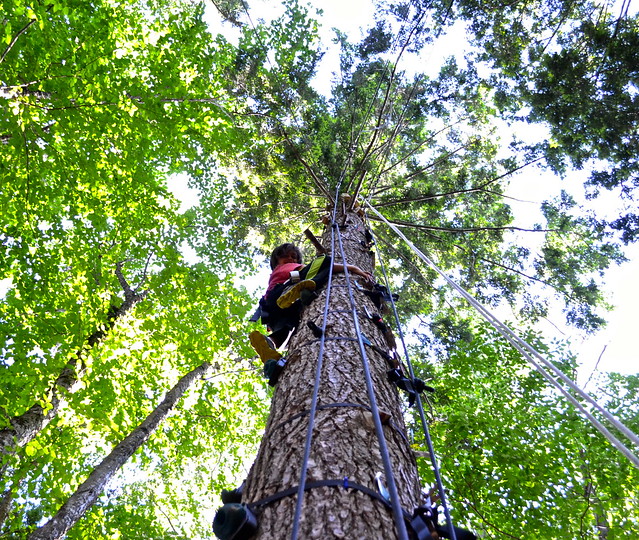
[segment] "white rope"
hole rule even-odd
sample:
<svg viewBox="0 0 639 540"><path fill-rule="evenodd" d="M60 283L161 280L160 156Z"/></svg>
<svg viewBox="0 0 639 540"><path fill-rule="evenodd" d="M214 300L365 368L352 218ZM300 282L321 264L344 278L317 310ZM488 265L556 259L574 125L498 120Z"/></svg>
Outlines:
<svg viewBox="0 0 639 540"><path fill-rule="evenodd" d="M457 291L510 343L517 349L546 380L560 391L602 434L612 444L639 469L639 458L621 442L596 418L547 371L543 368L541 364L550 369L578 395L606 418L610 423L630 440L639 447L639 437L592 398L582 390L556 366L546 359L529 344L520 338L508 327L483 306L469 293L445 274L436 264L413 244L396 226L391 223L378 211L365 201L368 207L405 242L422 260L442 277ZM534 361L533 356L540 362Z"/></svg>

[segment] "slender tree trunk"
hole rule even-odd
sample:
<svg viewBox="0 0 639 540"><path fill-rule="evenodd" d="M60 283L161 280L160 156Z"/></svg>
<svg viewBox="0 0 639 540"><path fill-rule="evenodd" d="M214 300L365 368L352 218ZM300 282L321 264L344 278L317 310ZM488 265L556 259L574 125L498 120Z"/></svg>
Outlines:
<svg viewBox="0 0 639 540"><path fill-rule="evenodd" d="M137 449L142 446L190 386L198 379L202 378L211 367L209 363L204 363L181 378L178 382L166 395L164 399L148 417L130 434L115 447L112 451L92 472L88 478L64 504L50 521L35 531L29 536L29 540L52 540L62 538L95 502L108 482Z"/></svg>
<svg viewBox="0 0 639 540"><path fill-rule="evenodd" d="M333 275L318 403L306 482L346 479L378 492L375 475L384 471L380 449L374 426L355 329L344 274ZM246 482L242 500L251 503L298 485L299 481L319 350L319 341L306 324L310 321L322 328L326 289L303 313L300 324L290 343L287 363L275 388L270 415L260 449ZM300 539L387 539L397 538L395 523L390 509L371 495L356 489L338 487L315 487L306 491L298 535ZM378 408L390 416L383 429L401 505L409 511L421 503L417 467L406 433L398 390L387 379L388 363L380 354L366 347ZM293 495L255 508L259 524L256 540L290 538L297 496ZM373 254L362 245L365 228L361 217L343 208L337 219L347 262L371 272L374 265ZM371 312L379 312L368 296L353 287L361 332L376 346L387 349L381 331L365 316L364 306ZM323 236L323 246L330 248L330 229ZM341 262L337 241L333 261ZM350 275L353 285L357 276Z"/></svg>
<svg viewBox="0 0 639 540"><path fill-rule="evenodd" d="M0 529L9 515L14 495L14 488L11 486L6 489L4 493L0 499Z"/></svg>
<svg viewBox="0 0 639 540"><path fill-rule="evenodd" d="M25 412L10 419L11 427L0 430L0 454L13 454L17 449L25 445L35 438L51 421L65 404L67 394L74 393L84 369L84 358L88 349L84 347L77 351L75 357L65 365L49 391L47 398L49 407L45 408L43 399L36 403ZM87 337L86 344L89 350L100 343L119 318L123 317L136 304L146 296L145 292L139 294L131 289L121 273L122 263L117 263L116 274L125 291L125 300L119 308L112 307L107 317L107 323Z"/></svg>

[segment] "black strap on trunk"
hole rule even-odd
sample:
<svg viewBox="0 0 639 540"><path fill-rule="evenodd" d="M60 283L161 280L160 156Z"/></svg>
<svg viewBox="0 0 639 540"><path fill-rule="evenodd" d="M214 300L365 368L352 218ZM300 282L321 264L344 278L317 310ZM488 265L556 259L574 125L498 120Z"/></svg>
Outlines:
<svg viewBox="0 0 639 540"><path fill-rule="evenodd" d="M307 482L304 487L304 491L308 491L312 489L323 487L332 487L355 490L366 494L382 503L390 509L391 507L390 503L376 491L363 485L349 481L347 477L342 479L329 479ZM250 509L254 510L266 505L277 501L283 498L294 495L299 491L299 486L294 486L278 492L252 503L246 504ZM410 515L404 511L405 519L410 521Z"/></svg>

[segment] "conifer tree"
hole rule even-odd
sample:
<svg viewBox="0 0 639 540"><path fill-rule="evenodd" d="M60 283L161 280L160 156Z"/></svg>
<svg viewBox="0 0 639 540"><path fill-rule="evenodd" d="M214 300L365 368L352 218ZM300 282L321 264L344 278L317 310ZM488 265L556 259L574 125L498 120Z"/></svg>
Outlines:
<svg viewBox="0 0 639 540"><path fill-rule="evenodd" d="M306 492L299 529L299 538L394 538L396 526L390 508L370 495L353 488L343 488L344 484L358 484L377 492L376 473L384 473L381 447L377 437L358 338L371 343L365 351L376 402L401 506L409 511L421 503L417 467L406 432L402 411L402 397L386 376L391 366L381 352L389 350L383 334L365 314L379 313L379 308L357 283L357 275L335 274L330 291L323 289L316 300L303 311L298 329L291 338L286 364L274 392L269 419L259 452L246 482L242 501L251 503L299 485L307 431L310 422L314 423L311 449L308 461L307 483L333 481L338 485L315 487ZM322 237L324 247L331 247L331 232L340 235L346 261L340 260L339 240L335 240L332 255L336 263L353 264L366 271L373 271L374 253L366 247L365 223L362 217L344 205L336 217L334 227L327 226ZM296 502L296 496L288 496L256 508L259 519L258 539L290 537ZM326 316L325 339L315 418L309 416L320 350L320 337L310 327L323 327L326 294L330 294ZM353 321L353 308L357 314L358 324ZM349 292L353 294L354 308L350 303Z"/></svg>

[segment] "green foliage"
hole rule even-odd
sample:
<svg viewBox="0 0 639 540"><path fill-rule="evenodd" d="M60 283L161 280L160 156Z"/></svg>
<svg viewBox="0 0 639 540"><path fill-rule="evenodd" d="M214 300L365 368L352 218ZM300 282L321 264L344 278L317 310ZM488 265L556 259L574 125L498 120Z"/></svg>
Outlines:
<svg viewBox="0 0 639 540"><path fill-rule="evenodd" d="M232 285L233 271L247 263L245 255L232 251L225 214L228 196L227 180L210 172L242 146L249 133L236 125L230 113L235 103L220 82L235 53L226 40L211 35L202 19L203 5L174 2L56 2L26 8L19 2L5 2L0 109L0 204L2 208L0 246L0 277L10 285L0 304L0 384L1 429L37 402L50 409L50 386L71 359L80 378L80 387L41 433L15 454L3 456L1 490L13 491L13 509L1 527L2 533L20 536L54 512L100 460L155 407L179 376L206 360L215 364L215 378L188 398L146 447L138 452L129 472L133 478L148 478L148 490L125 474L70 537L136 537L143 528L151 538L207 536L211 517L199 509L204 499L209 513L216 494L238 470L264 419L264 385L244 357L252 357L244 343L244 321L253 301ZM180 171L199 178L206 191L197 209L181 214L174 196L167 190L167 176ZM147 297L112 326L111 314L123 304L127 287ZM177 515L193 515L181 525L179 535L170 532ZM190 243L201 262L187 261L182 252ZM172 496L192 478L191 491ZM247 411L253 412L250 421L237 419ZM221 462L223 474L211 475ZM122 276L115 274L122 262Z"/></svg>
<svg viewBox="0 0 639 540"><path fill-rule="evenodd" d="M337 33L336 41L341 47L340 71L328 101L318 98L307 85L317 57L308 55L305 81L287 80L295 99L266 95L274 77L281 77L280 67L266 63L267 50L277 50L281 43L267 27L259 27L244 40L253 78L260 86L251 92L250 118L265 135L265 143L249 160L250 171L237 177L232 213L235 220L234 234L252 250L259 245L264 253L280 242L294 238L324 206L322 199L331 198L339 185L340 191L355 192L378 208L417 245L432 255L439 266L457 276L481 301L493 306L505 301L531 321L547 313L548 301L558 298L566 305L567 321L589 332L603 325L602 309L606 308L598 281L609 264L624 260L612 238L612 228L597 219L575 216L566 207L540 215L540 224L519 234L507 197L509 177L527 164L538 159L537 151L515 143L507 153L499 136L497 79L486 80L474 63L447 59L436 77L403 73L400 67L404 50L420 50L432 41L418 9L397 6L389 11L402 22L399 26L390 18L379 19L359 46L349 42L347 36ZM403 276L397 276L405 315L434 312L434 317L454 319L460 307L443 285L382 227L376 233L394 262L400 262ZM521 14L518 10L499 20L483 9L472 21L478 44L490 41L497 65L512 67L503 57L520 32L520 48L533 41L533 31L541 31L541 24L511 32ZM632 221L614 221L614 227L627 229L626 238L632 238ZM297 19L292 15L287 33L296 37ZM458 17L471 17L472 10L462 3ZM520 243L525 235L538 250L524 249ZM544 16L551 22L558 16L552 7ZM314 47L313 34L308 34L305 47ZM497 31L504 43L492 41ZM480 60L492 58L486 51Z"/></svg>
<svg viewBox="0 0 639 540"><path fill-rule="evenodd" d="M551 538L556 539L595 538L604 533L610 538L633 538L639 531L639 517L637 513L637 470L626 460L566 402L547 390L545 381L513 349L486 326L481 325L473 330L476 337L468 342L459 342L446 361L431 368L437 389L431 433L444 477L444 484L450 491L454 520L490 537L501 538ZM637 378L611 374L602 379L597 386L604 385L606 394L595 396L605 401L612 412L636 432L639 419L636 397ZM546 347L536 334L529 332L525 338L566 373L570 373L576 368L574 360L562 346ZM433 483L430 461L424 458L419 463L424 480Z"/></svg>
<svg viewBox="0 0 639 540"><path fill-rule="evenodd" d="M506 194L510 175L540 157L560 175L571 166L591 169L588 196L613 187L629 198L636 186L636 20L614 19L597 5L559 1L503 4L468 1L381 3L378 20L359 44L338 33L341 58L331 97L319 96L312 83L322 54L318 23L297 0L285 1L283 16L269 23L242 24L245 2L215 1L216 12L240 30L237 46L206 28L203 3L162 0L114 2L53 1L28 6L16 0L3 0L0 39L0 276L9 286L0 303L0 429L35 403L52 408L51 384L70 361L75 361L81 385L47 427L16 453L2 456L3 490L12 490L15 501L0 533L19 537L55 511L101 458L148 414L180 375L206 360L214 364L214 375L190 393L69 537L103 537L194 538L207 536L219 489L239 483L265 417L266 388L251 362L244 321L254 301L233 285L234 273L253 270L253 257L315 225L337 190L371 202L486 305L509 303L532 321L546 314L553 294L562 299L570 322L588 331L600 326L605 303L599 280L610 263L623 260L612 234L629 243L637 237L637 219L633 213L605 222L581 209L569 194L543 204L541 222L530 231L519 231ZM431 327L431 344L447 362L430 368L441 383L434 432L448 450L442 460L463 519L493 534L563 538L587 537L605 513L610 539L636 529L636 518L616 501L636 498L636 477L572 412L545 391L539 380L497 340L485 338L438 277L382 227L375 227L378 255L384 255L400 294L404 320L417 313ZM432 75L406 71L401 59L434 43L443 27L464 20L476 46L466 61L450 58ZM636 427L636 379L610 376L610 406ZM550 140L530 145L500 139L504 120L540 122L550 127ZM184 174L200 198L184 213L166 185L173 174ZM112 316L132 291L149 293L131 312L113 323Z"/></svg>
<svg viewBox="0 0 639 540"><path fill-rule="evenodd" d="M550 168L559 173L565 172L568 166L591 169L590 177L586 184L588 197L596 197L601 189L614 190L625 197L631 197L639 182L636 154L637 136L638 83L637 58L638 20L636 15L629 17L627 6L616 13L607 2L539 1L508 5L464 0L460 2L406 2L426 9L433 8L433 16L447 24L463 21L475 46L468 55L475 62L490 66L488 80L496 92L495 98L504 114L512 119L544 124L550 131L549 138L534 145L535 151L542 155ZM617 221L612 230L637 231L632 221ZM628 241L635 237L628 231L623 240Z"/></svg>

